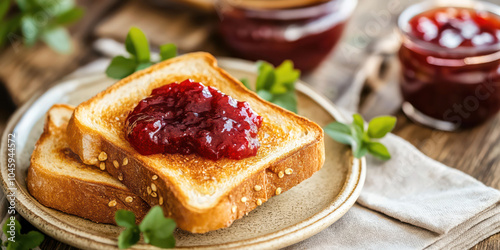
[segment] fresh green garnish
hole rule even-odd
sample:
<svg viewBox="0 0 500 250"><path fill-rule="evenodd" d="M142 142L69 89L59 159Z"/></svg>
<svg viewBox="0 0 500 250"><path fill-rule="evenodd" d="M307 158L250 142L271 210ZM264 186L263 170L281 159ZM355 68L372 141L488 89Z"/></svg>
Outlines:
<svg viewBox="0 0 500 250"><path fill-rule="evenodd" d="M382 138L394 128L397 120L392 116L382 116L374 118L370 121L366 130L365 129L365 123L360 114L353 114L353 124L346 124L339 122L334 122L327 125L324 129L326 134L335 140L343 144L350 145L353 151L354 157L359 158L363 157L367 152L383 160L387 160L391 158L391 156L387 148L377 140Z"/></svg>
<svg viewBox="0 0 500 250"><path fill-rule="evenodd" d="M175 240L173 233L176 227L176 223L172 219L164 217L161 207L155 206L147 214L139 225L135 225L135 217L134 213L126 210L118 210L115 214L115 220L118 225L127 228L119 235L118 242L119 249L125 249L134 245L139 241L141 231L145 242L154 246L162 248L171 248L175 247Z"/></svg>
<svg viewBox="0 0 500 250"><path fill-rule="evenodd" d="M12 217L6 220L6 222L3 227L3 231L8 240L3 243L7 250L27 250L32 249L38 246L42 243L44 239L44 235L37 231L31 231L26 234L21 234L21 224L15 219L12 220Z"/></svg>
<svg viewBox="0 0 500 250"><path fill-rule="evenodd" d="M300 71L294 68L293 62L289 60L285 60L281 65L276 68L269 63L261 61L257 63L258 69L258 78L257 78L255 91L261 98L278 105L293 112L297 113L297 98L295 92L295 83L300 76ZM248 88L251 89L249 84L248 79L241 79L242 83Z"/></svg>
<svg viewBox="0 0 500 250"><path fill-rule="evenodd" d="M150 49L148 41L144 33L138 27L132 27L129 31L126 38L125 45L127 51L130 55L130 57L118 56L114 57L106 70L106 75L111 78L117 79L121 79L126 77L137 71L147 68L155 63L150 60ZM165 44L160 47L160 51L161 61L166 60L177 56L177 47L173 44Z"/></svg>
<svg viewBox="0 0 500 250"><path fill-rule="evenodd" d="M41 40L58 53L69 53L71 50L71 42L70 35L64 27L80 19L84 13L83 9L75 6L74 0L2 0L0 3L0 48L6 45L7 42L12 42L18 38L21 33L25 45L29 47L33 46L37 41ZM17 3L17 9L13 6Z"/></svg>

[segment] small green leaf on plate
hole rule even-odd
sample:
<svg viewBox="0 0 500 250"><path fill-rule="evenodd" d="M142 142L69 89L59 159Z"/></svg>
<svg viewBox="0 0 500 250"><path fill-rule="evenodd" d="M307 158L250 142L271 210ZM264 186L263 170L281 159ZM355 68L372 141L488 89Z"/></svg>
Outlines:
<svg viewBox="0 0 500 250"><path fill-rule="evenodd" d="M138 226L134 224L134 226L128 228L121 232L118 238L118 247L121 249L125 249L129 248L137 243L140 239L140 231Z"/></svg>
<svg viewBox="0 0 500 250"><path fill-rule="evenodd" d="M140 230L143 234L145 242L158 247L166 248L170 248L175 247L175 238L172 236L176 226L176 223L172 219L164 217L161 207L155 205L148 213L143 220L139 226Z"/></svg>
<svg viewBox="0 0 500 250"><path fill-rule="evenodd" d="M388 133L395 127L396 123L396 118L391 116L379 116L381 117L376 117L372 119L369 123L367 132L370 137L378 139L383 137Z"/></svg>
<svg viewBox="0 0 500 250"><path fill-rule="evenodd" d="M177 56L177 47L175 44L169 43L171 44L165 44L160 46L160 53L161 59L162 61L167 60L173 58Z"/></svg>
<svg viewBox="0 0 500 250"><path fill-rule="evenodd" d="M364 121L361 115L359 114L353 114L353 124L357 126L361 129L362 132L364 132Z"/></svg>
<svg viewBox="0 0 500 250"><path fill-rule="evenodd" d="M113 58L110 64L106 70L106 75L109 77L116 79L121 79L128 76L133 73L134 73L137 66L137 64L133 59L129 59L122 56L118 56L114 58Z"/></svg>
<svg viewBox="0 0 500 250"><path fill-rule="evenodd" d="M139 63L137 66L135 71L137 71L145 69L153 65L153 63L151 62L145 62L143 63Z"/></svg>
<svg viewBox="0 0 500 250"><path fill-rule="evenodd" d="M125 44L127 50L130 54L134 55L138 63L139 62L149 62L150 60L150 53L149 44L147 39L145 35L140 29L136 27L132 27L129 31L127 35Z"/></svg>
<svg viewBox="0 0 500 250"><path fill-rule="evenodd" d="M240 79L240 83L241 81L245 87L250 90L251 90L251 87L248 79L247 78L244 78Z"/></svg>

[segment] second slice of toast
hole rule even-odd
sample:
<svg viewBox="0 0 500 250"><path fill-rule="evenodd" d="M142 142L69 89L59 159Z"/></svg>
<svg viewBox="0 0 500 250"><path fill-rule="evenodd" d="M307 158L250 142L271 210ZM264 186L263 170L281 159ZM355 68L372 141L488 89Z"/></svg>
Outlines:
<svg viewBox="0 0 500 250"><path fill-rule="evenodd" d="M63 104L53 106L48 112L43 133L37 143L31 158L31 164L28 171L27 186L29 191L41 204L64 212L82 217L100 223L114 224L114 214L119 209L131 210L135 215L138 223L149 210L149 206L139 197L131 192L121 183L106 172L91 166L86 165L81 162L77 155L71 152L66 141L66 127L74 108Z"/></svg>
<svg viewBox="0 0 500 250"><path fill-rule="evenodd" d="M278 195L308 178L324 164L324 150L323 131L317 124L262 99L216 65L216 60L208 53L192 53L159 63L145 70L137 72L115 84L77 107L69 123L67 132L71 149L80 156L84 163L103 167L115 177L121 176L125 185L151 205L160 205L168 216L173 218L182 229L197 233L201 233L229 226L236 219L241 217L273 196ZM174 82L180 82L189 78L215 88L239 101L246 101L256 113L263 117L263 123L258 135L261 146L255 156L239 160L223 158L216 161L208 160L197 155L163 154L144 156L135 151L126 139L125 128L125 121L130 111L144 98L150 95L153 89Z"/></svg>

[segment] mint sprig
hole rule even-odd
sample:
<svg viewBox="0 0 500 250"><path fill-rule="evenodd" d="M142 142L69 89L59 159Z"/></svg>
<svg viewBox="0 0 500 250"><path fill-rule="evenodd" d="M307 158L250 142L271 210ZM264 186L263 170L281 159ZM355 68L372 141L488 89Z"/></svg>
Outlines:
<svg viewBox="0 0 500 250"><path fill-rule="evenodd" d="M327 125L324 129L325 133L330 136L334 140L343 144L350 145L353 151L353 157L360 158L369 153L383 160L389 160L391 156L387 148L377 140L382 138L395 127L397 119L392 116L382 116L374 118L370 121L366 129L365 123L360 114L353 114L353 124L347 124L339 122L334 122Z"/></svg>
<svg viewBox="0 0 500 250"><path fill-rule="evenodd" d="M44 239L44 235L37 231L31 231L26 234L21 234L21 225L17 219L12 220L9 218L3 226L3 231L8 240L3 243L7 250L29 250L34 248L38 246L42 243ZM11 230L13 226L15 230Z"/></svg>
<svg viewBox="0 0 500 250"><path fill-rule="evenodd" d="M51 48L57 52L62 53L68 53L72 50L70 35L64 27L78 20L83 16L84 12L82 8L76 7L74 0L60 0L56 1L40 0L3 0L0 4L0 48L4 46L8 42L16 39L21 34L25 46L30 47L40 40L44 42ZM17 8L14 7L17 3Z"/></svg>
<svg viewBox="0 0 500 250"><path fill-rule="evenodd" d="M149 43L144 33L138 27L132 27L129 31L126 38L125 45L127 51L130 55L130 57L118 56L114 57L106 70L106 76L116 79L121 79L126 77L137 71L147 68L156 63L150 60L150 48ZM173 44L165 44L160 47L160 56L162 61L177 56L177 47Z"/></svg>
<svg viewBox="0 0 500 250"><path fill-rule="evenodd" d="M275 67L269 63L261 61L257 63L258 71L258 75L255 86L255 92L262 98L266 100L293 112L297 113L297 97L295 93L295 83L300 76L300 71L294 68L293 62L289 60L285 60L279 67ZM248 79L241 79L241 82L249 89L251 89Z"/></svg>
<svg viewBox="0 0 500 250"><path fill-rule="evenodd" d="M141 232L142 232L145 242L154 246L162 248L171 248L175 247L175 240L173 233L176 227L176 223L171 218L165 218L161 207L155 206L147 214L139 225L135 225L135 216L133 212L125 210L118 210L115 214L115 220L117 225L127 228L118 236L118 245L120 249L125 249L134 245L139 241Z"/></svg>

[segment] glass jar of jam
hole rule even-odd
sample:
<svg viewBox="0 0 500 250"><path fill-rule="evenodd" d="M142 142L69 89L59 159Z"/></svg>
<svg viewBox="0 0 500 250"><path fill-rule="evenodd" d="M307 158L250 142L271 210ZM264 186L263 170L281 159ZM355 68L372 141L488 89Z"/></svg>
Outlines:
<svg viewBox="0 0 500 250"><path fill-rule="evenodd" d="M425 2L413 5L404 11L399 18L398 25L402 35L402 45L399 51L399 56L402 66L402 72L401 89L404 100L403 109L407 116L415 121L438 129L451 131L463 127L468 127L476 125L495 115L500 109L500 7L490 3L477 1L458 1L445 1Z"/></svg>
<svg viewBox="0 0 500 250"><path fill-rule="evenodd" d="M291 59L296 67L304 71L309 71L315 68L333 49L342 35L346 22L355 8L358 0L332 0L313 5L292 8L278 9L267 9L244 5L245 1L219 0L218 11L221 18L220 25L220 32L226 43L236 55L251 60L265 60L277 66L287 59Z"/></svg>

